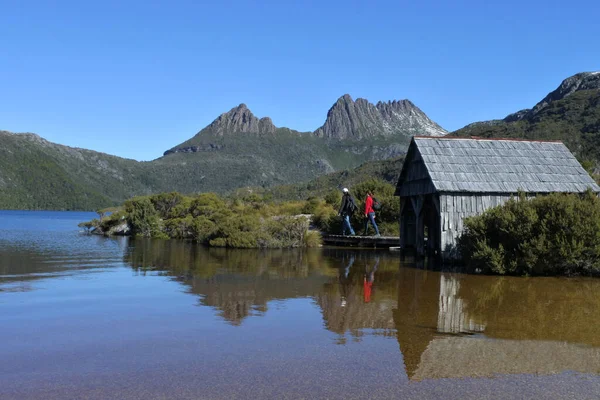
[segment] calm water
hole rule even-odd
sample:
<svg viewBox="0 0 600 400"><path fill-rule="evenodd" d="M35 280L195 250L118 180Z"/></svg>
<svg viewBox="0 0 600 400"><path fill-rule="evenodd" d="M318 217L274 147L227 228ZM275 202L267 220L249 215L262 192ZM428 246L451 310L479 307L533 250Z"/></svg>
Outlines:
<svg viewBox="0 0 600 400"><path fill-rule="evenodd" d="M437 272L406 262L389 252L326 249L309 251L231 251L203 248L182 242L109 239L79 233L77 223L95 216L87 213L30 212L0 212L0 399L89 399L306 398L599 398L600 378L600 279L504 278Z"/></svg>

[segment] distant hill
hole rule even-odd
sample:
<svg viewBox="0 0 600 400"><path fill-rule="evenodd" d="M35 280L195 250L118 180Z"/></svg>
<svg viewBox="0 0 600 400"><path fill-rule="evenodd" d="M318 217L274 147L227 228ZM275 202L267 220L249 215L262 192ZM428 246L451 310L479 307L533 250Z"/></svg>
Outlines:
<svg viewBox="0 0 600 400"><path fill-rule="evenodd" d="M344 95L330 108L324 125L313 132L299 132L292 129L275 127L270 118L256 118L244 103L223 114L189 140L166 151L163 157L150 162L138 162L88 150L68 147L49 142L37 135L0 132L0 209L95 209L119 203L132 196L166 191L188 193L214 191L222 193L241 187L269 187L307 181L331 172L350 169L369 161L386 159L404 154L411 136L415 134L438 135L447 133L408 100L372 104L363 99L352 100L350 96Z"/></svg>
<svg viewBox="0 0 600 400"><path fill-rule="evenodd" d="M153 191L152 185L147 183L149 178L142 172L141 163L101 153L54 144L34 134L14 134L0 130L0 209L85 209L89 210L102 206L109 205L134 194Z"/></svg>
<svg viewBox="0 0 600 400"><path fill-rule="evenodd" d="M503 119L473 123L451 133L457 136L504 137L540 140L562 140L580 160L588 160L594 162L597 170L600 163L600 72L586 72L577 74L564 80L557 89L551 92L531 109L522 110L509 115Z"/></svg>

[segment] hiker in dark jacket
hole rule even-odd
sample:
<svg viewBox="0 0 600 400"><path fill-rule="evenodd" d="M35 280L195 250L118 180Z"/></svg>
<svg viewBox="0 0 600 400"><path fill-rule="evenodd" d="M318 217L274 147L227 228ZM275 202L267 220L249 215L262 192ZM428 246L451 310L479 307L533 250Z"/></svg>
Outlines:
<svg viewBox="0 0 600 400"><path fill-rule="evenodd" d="M356 234L352 227L350 223L350 218L354 211L357 207L354 201L347 188L343 188L343 194L341 204L338 215L342 217L343 228L342 229L342 235L345 235L348 230L352 236Z"/></svg>

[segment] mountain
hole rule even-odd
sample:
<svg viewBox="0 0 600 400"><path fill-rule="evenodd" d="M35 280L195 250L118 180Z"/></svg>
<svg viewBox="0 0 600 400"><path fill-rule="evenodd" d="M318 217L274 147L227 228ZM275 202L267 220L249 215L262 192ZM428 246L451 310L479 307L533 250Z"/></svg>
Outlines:
<svg viewBox="0 0 600 400"><path fill-rule="evenodd" d="M565 79L558 87L530 109L521 110L509 115L503 119L479 122L468 125L452 133L453 136L506 137L540 140L562 140L580 160L588 160L594 163L597 170L600 165L600 72L584 72Z"/></svg>
<svg viewBox="0 0 600 400"><path fill-rule="evenodd" d="M328 112L325 124L314 132L316 136L329 138L346 139L362 139L377 136L383 136L387 137L395 135L422 135L439 136L448 133L437 124L429 119L421 110L408 100L384 102L379 102L375 105L362 98L353 101L351 97L346 94L337 100Z"/></svg>
<svg viewBox="0 0 600 400"><path fill-rule="evenodd" d="M354 141L369 140L375 138L399 138L403 141L415 135L423 135L440 136L448 133L409 100L379 102L375 105L360 97L355 101L346 93L329 109L325 123L313 132L301 132L287 128L279 128L274 125L271 119L267 117L259 119L251 112L244 103L221 115L192 138L166 151L164 155L175 153L184 153L220 150L219 144L211 143L209 139L216 139L234 135L239 138L241 133L251 137L257 136L262 137L276 136L284 134L296 138L316 137L341 141L347 140Z"/></svg>
<svg viewBox="0 0 600 400"><path fill-rule="evenodd" d="M152 193L159 185L152 185L153 178L146 176L142 163L97 152L54 144L34 134L16 134L0 130L0 209L92 209L113 204L135 194Z"/></svg>
<svg viewBox="0 0 600 400"><path fill-rule="evenodd" d="M408 100L372 104L363 99L352 100L347 94L338 100L329 111L324 125L313 132L300 132L287 128L275 126L270 118L257 118L244 103L221 115L189 140L166 151L164 156L150 162L138 162L88 150L69 147L49 142L34 134L17 134L0 131L0 209L93 209L120 203L131 196L167 191L189 193L209 191L228 192L240 187L269 187L307 181L324 174L356 167L368 161L386 159L404 154L412 134L442 134L446 132Z"/></svg>

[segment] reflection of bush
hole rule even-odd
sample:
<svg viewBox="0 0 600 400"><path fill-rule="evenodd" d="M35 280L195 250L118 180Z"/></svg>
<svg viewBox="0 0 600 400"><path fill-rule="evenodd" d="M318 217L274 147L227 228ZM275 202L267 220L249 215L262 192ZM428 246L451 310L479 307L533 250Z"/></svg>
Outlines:
<svg viewBox="0 0 600 400"><path fill-rule="evenodd" d="M140 272L149 271L162 271L170 275L185 277L210 278L216 275L218 271L253 276L257 276L262 274L273 275L283 279L306 277L313 273L317 273L321 275L333 274L335 270L330 269L330 260L322 258L321 251L317 250L287 249L268 249L263 250L255 249L241 250L222 248L205 248L186 241L171 241L137 238L132 240L125 258L126 262Z"/></svg>
<svg viewBox="0 0 600 400"><path fill-rule="evenodd" d="M140 273L152 272L170 276L187 287L190 293L197 294L202 305L214 307L219 310L219 315L233 324L239 324L246 316L259 315L267 310L267 303L272 300L300 297L315 297L323 284L336 272L330 266L330 262L323 258L320 250L293 249L243 250L220 248L206 248L182 241L169 241L138 238L132 240L125 258L126 262Z"/></svg>

